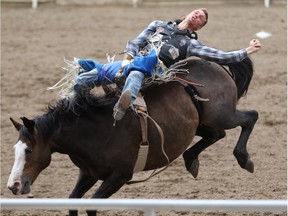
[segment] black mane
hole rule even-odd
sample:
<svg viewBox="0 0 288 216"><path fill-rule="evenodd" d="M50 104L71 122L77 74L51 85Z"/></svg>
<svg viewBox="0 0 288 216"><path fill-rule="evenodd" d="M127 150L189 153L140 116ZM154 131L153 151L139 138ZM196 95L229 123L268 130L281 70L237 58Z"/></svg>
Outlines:
<svg viewBox="0 0 288 216"><path fill-rule="evenodd" d="M74 126L78 118L86 114L90 111L96 112L102 114L100 115L110 113L114 105L118 98L105 95L101 96L97 96L89 92L84 95L77 95L74 97L67 99L62 99L57 102L56 105L51 105L53 104L48 105L47 110L45 114L36 118L35 120L36 126L42 135L43 139L46 140L50 138L55 132L59 132L66 129Z"/></svg>

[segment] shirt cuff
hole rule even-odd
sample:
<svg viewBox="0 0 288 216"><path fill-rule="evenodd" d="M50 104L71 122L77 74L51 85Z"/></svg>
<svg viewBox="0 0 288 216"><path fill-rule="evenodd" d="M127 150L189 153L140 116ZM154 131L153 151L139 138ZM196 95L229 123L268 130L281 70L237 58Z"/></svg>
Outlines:
<svg viewBox="0 0 288 216"><path fill-rule="evenodd" d="M248 57L248 56L247 52L245 48L244 48L240 50L239 53L240 61L241 61L247 57Z"/></svg>

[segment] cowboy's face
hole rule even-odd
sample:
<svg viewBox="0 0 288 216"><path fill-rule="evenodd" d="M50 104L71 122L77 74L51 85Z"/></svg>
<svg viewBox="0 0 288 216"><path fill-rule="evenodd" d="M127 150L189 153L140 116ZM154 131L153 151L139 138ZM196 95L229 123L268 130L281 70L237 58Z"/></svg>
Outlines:
<svg viewBox="0 0 288 216"><path fill-rule="evenodd" d="M198 9L191 12L191 13L187 15L185 19L186 19L189 24L189 30L192 31L196 31L201 29L204 25L206 21L206 17L204 12L202 10Z"/></svg>

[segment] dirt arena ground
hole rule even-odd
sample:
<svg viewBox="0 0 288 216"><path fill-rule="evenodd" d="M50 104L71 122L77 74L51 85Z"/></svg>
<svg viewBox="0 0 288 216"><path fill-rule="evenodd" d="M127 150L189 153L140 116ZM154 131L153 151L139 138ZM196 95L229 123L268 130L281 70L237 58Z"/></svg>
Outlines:
<svg viewBox="0 0 288 216"><path fill-rule="evenodd" d="M255 164L255 172L252 174L240 168L232 153L240 132L240 128L228 131L226 137L200 155L200 166L199 175L196 180L185 170L182 157L173 162L167 170L146 182L124 187L111 198L217 199L287 199L287 111L286 107L287 97L286 85L287 77L287 46L286 42L287 25L286 6L273 6L268 9L260 5L192 5L132 8L111 6L62 6L50 4L42 5L36 10L32 10L29 5L2 4L1 55L2 53L1 77L1 198L26 198L27 196L15 197L6 187L7 180L14 161L13 145L17 142L18 134L10 122L9 117L17 119L24 115L31 118L42 114L48 103L56 100L57 93L45 89L58 81L65 74L62 69L64 56L69 59L75 57L94 58L106 63L106 53L121 52L129 39L133 38L154 19L169 20L177 18L199 7L206 7L209 12L209 24L198 33L201 41L206 44L224 50L230 50L247 47L250 40L255 37L255 33L263 30L272 33L272 37L261 40L263 49L252 57L255 67L255 74L247 96L240 100L238 109L256 109L259 113L259 119L249 140L248 150ZM67 198L77 179L78 170L65 155L54 154L51 165L39 175L31 189L35 198ZM286 215L286 212L266 213L232 212L193 212L159 211L156 216L197 215ZM68 211L48 210L2 210L2 216L67 215ZM125 215L139 216L144 214L139 211L100 211L99 216ZM95 191L91 190L85 197L86 199ZM147 173L137 175L137 177L147 176ZM83 210L79 215L85 215ZM93 189L99 186L98 182Z"/></svg>

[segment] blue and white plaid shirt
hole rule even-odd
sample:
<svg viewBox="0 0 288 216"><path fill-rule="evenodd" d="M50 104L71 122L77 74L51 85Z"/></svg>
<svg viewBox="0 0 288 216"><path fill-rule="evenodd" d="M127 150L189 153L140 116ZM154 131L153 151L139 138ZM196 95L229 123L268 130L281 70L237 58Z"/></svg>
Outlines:
<svg viewBox="0 0 288 216"><path fill-rule="evenodd" d="M195 39L190 39L190 43L188 44L186 53L186 57L195 56L211 61L218 62L216 63L224 64L238 62L242 61L243 59L247 57L247 53L246 49L242 49L234 51L227 52L218 50L217 49L206 46L197 40ZM141 49L142 50L148 43L148 38L157 32L162 35L163 35L163 39L168 38L175 33L175 30L178 29L177 23L159 21L159 19L150 23L146 29L142 32L135 39L128 42L126 47L125 52L135 57Z"/></svg>

